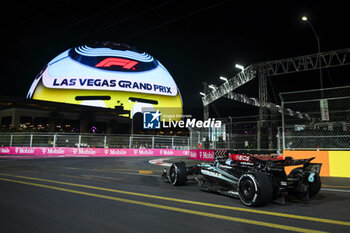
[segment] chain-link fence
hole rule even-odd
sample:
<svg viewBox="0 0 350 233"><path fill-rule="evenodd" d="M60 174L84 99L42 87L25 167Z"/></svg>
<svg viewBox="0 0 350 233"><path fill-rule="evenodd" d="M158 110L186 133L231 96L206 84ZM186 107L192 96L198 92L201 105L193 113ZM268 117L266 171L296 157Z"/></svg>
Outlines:
<svg viewBox="0 0 350 233"><path fill-rule="evenodd" d="M189 137L175 136L144 135L116 135L84 134L40 133L0 133L0 146L34 147L76 147L83 148L81 147L100 148L148 148L177 149L181 149L183 150L190 149L189 144Z"/></svg>
<svg viewBox="0 0 350 233"><path fill-rule="evenodd" d="M318 90L312 90L295 92L281 93L282 105L284 112L282 116L283 120L280 134L281 144L284 149L299 149L340 150L348 150L350 147L350 85L343 87L333 88Z"/></svg>
<svg viewBox="0 0 350 233"><path fill-rule="evenodd" d="M213 149L223 149L246 150L258 150L258 133L259 115L254 116L232 117L221 119L215 119L222 121L222 128L190 128L190 144L192 148ZM277 128L281 123L279 118L273 119L271 117L264 123L264 127L262 127L261 134L263 134L260 139L263 146L261 149L264 150L277 151Z"/></svg>
<svg viewBox="0 0 350 233"><path fill-rule="evenodd" d="M192 148L213 149L259 150L282 152L283 149L292 150L350 150L350 86L343 86L345 87L330 88L319 90L312 90L283 93L280 94L281 102L281 109L278 111L269 111L269 114L263 117L264 121L258 116L233 117L222 119L216 119L222 121L222 127L215 129L210 128L190 129L190 145Z"/></svg>
<svg viewBox="0 0 350 233"><path fill-rule="evenodd" d="M211 149L228 148L230 143L229 135L231 134L231 130L229 126L229 122L228 119L215 119L221 121L222 123L220 128L190 128L190 144L191 148L196 149Z"/></svg>

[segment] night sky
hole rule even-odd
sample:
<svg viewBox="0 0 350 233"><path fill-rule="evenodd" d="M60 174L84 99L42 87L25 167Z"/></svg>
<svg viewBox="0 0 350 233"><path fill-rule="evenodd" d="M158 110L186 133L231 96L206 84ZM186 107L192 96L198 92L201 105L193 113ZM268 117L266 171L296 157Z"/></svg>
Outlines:
<svg viewBox="0 0 350 233"><path fill-rule="evenodd" d="M305 0L283 1L211 1L95 1L63 1L27 1L23 3L13 2L2 8L1 25L2 34L1 75L2 82L0 95L21 97L25 97L34 78L49 61L62 52L72 47L96 41L106 41L121 42L131 45L150 54L161 62L173 76L179 87L187 114L199 114L202 105L199 92L203 90L202 81L218 85L222 83L218 76L232 77L239 71L233 67L237 63L246 66L253 63L317 53L316 40L310 26L301 20L301 16L307 15L320 37L322 51L350 48L350 40L348 7L345 1L309 1ZM319 72L315 71L274 77L268 82L270 101L279 103L278 93L284 91L302 90L319 88ZM324 87L350 85L350 67L342 67L322 71L324 72ZM225 116L226 112L219 107L236 109L243 108L257 110L253 107L248 107L230 100L219 100L214 103L218 108L219 116ZM258 95L257 82L253 81L237 91L253 97Z"/></svg>

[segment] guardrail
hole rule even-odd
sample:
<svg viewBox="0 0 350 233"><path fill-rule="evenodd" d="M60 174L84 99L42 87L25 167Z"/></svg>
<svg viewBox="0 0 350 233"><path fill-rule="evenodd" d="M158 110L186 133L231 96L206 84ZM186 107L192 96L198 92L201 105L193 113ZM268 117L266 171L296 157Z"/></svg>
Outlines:
<svg viewBox="0 0 350 233"><path fill-rule="evenodd" d="M189 137L175 136L144 135L114 135L92 134L78 134L56 133L0 133L0 146L5 147L66 147L89 148L124 148L171 149L187 150L190 149L189 144Z"/></svg>

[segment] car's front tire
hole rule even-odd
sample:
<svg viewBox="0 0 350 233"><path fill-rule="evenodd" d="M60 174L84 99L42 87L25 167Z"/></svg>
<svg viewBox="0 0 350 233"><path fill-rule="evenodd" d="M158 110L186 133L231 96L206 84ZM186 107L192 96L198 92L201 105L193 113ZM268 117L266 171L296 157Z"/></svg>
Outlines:
<svg viewBox="0 0 350 233"><path fill-rule="evenodd" d="M184 162L176 162L171 165L169 172L169 180L171 184L171 185L175 186L184 185L187 179L187 172L186 167Z"/></svg>

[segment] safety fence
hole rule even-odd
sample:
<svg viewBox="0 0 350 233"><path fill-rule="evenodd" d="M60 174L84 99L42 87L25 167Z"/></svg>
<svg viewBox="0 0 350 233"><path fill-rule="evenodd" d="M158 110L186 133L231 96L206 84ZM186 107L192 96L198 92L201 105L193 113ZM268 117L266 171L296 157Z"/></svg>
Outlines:
<svg viewBox="0 0 350 233"><path fill-rule="evenodd" d="M190 149L189 144L189 138L180 136L170 136L148 135L111 135L89 134L73 134L51 133L0 133L0 146L3 147L66 147L89 148L128 148L151 149L171 149L186 150Z"/></svg>
<svg viewBox="0 0 350 233"><path fill-rule="evenodd" d="M190 128L190 147L194 149L230 149L242 151L258 150L258 141L259 137L258 133L259 115L253 116L233 117L217 119L222 122L222 128ZM265 127L262 133L264 137L260 138L262 146L260 150L269 150L272 154L278 150L277 139L277 128L281 123L280 119L276 118L265 122L265 125L270 125L274 127Z"/></svg>
<svg viewBox="0 0 350 233"><path fill-rule="evenodd" d="M279 132L280 144L283 149L290 150L350 150L350 86L315 90L281 93L282 107L284 110L282 114L282 126Z"/></svg>
<svg viewBox="0 0 350 233"><path fill-rule="evenodd" d="M273 152L281 152L284 150L341 150L345 151L350 150L350 86L321 89L280 93L281 106L277 105L275 109L270 109L262 116L231 117L223 119L215 119L223 121L221 128L196 128L190 129L190 147L200 149L225 149L244 150L248 151L253 150L267 150Z"/></svg>

